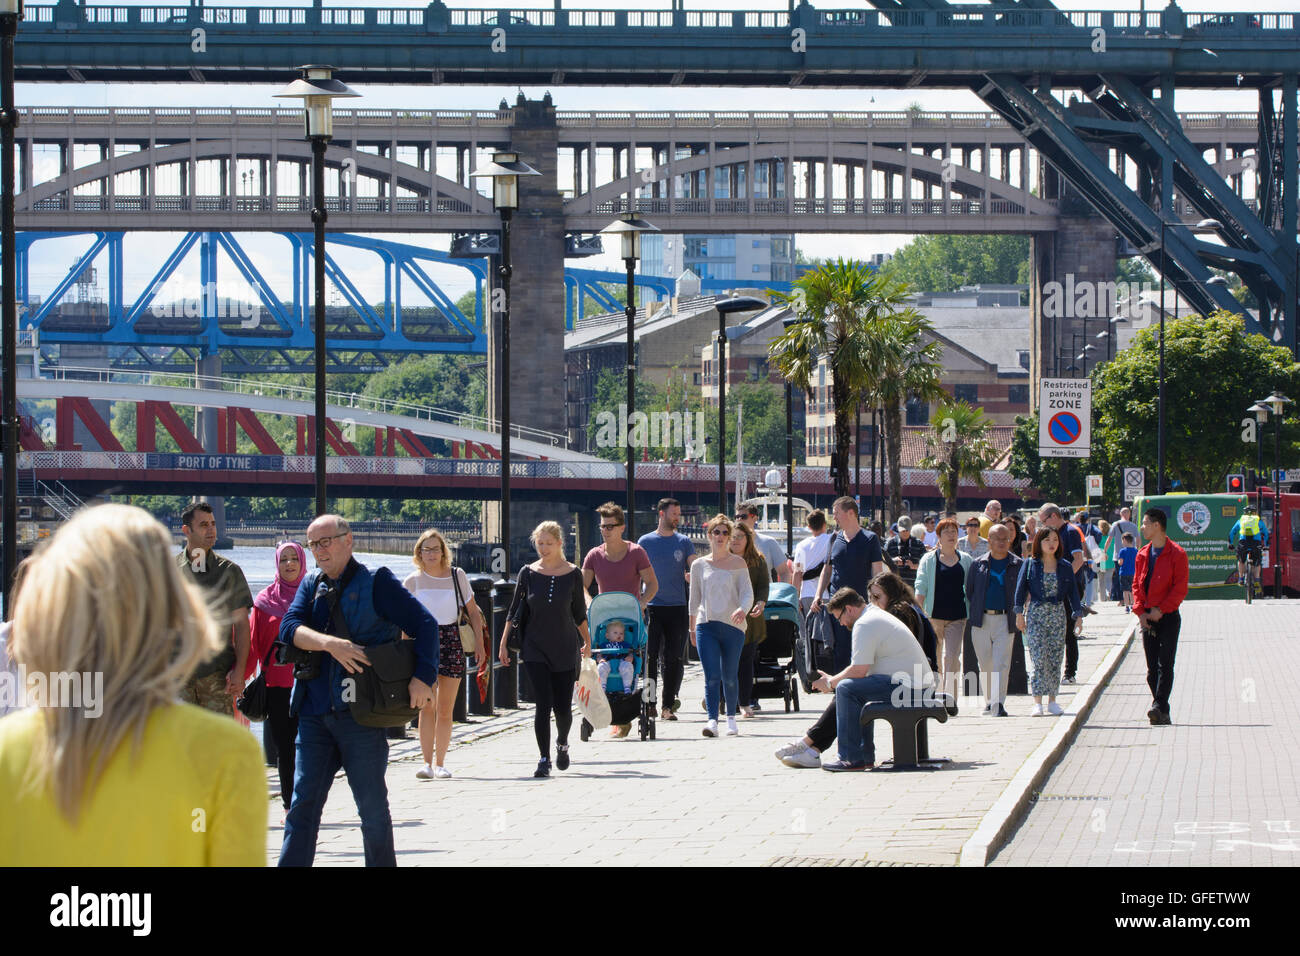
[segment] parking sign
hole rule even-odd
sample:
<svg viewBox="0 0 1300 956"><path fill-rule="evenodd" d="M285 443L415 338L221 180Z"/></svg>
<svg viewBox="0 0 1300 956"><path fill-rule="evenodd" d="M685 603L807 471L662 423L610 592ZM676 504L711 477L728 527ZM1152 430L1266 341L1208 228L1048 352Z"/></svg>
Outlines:
<svg viewBox="0 0 1300 956"><path fill-rule="evenodd" d="M1087 458L1090 454L1090 429L1091 383L1090 379L1041 379L1039 413L1040 420L1039 453L1041 457L1064 457Z"/></svg>
<svg viewBox="0 0 1300 956"><path fill-rule="evenodd" d="M1145 469L1138 467L1131 467L1123 469L1124 500L1131 501L1145 495Z"/></svg>

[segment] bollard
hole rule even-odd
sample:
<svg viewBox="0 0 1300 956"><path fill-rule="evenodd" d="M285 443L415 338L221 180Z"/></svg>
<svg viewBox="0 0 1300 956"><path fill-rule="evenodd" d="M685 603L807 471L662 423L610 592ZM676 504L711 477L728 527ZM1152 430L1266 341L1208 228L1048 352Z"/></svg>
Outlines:
<svg viewBox="0 0 1300 956"><path fill-rule="evenodd" d="M491 630L494 652L499 647L510 605L514 594L515 582L510 579L494 583L491 590ZM512 664L504 668L497 662L494 666L494 703L496 707L515 709L519 707L518 666L516 660L512 659Z"/></svg>

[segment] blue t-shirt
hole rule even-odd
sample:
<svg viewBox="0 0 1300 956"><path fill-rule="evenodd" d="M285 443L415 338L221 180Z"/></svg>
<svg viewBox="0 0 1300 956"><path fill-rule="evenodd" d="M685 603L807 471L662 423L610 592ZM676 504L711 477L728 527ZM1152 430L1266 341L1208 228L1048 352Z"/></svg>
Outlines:
<svg viewBox="0 0 1300 956"><path fill-rule="evenodd" d="M642 536L636 543L647 553L658 583L658 590L655 596L649 603L650 607L687 606L686 576L688 559L694 554L694 546L688 537L676 532L666 536L655 531Z"/></svg>
<svg viewBox="0 0 1300 956"><path fill-rule="evenodd" d="M1121 549L1118 556L1120 563L1120 575L1131 577L1135 574L1135 561L1139 550L1135 547L1130 546Z"/></svg>
<svg viewBox="0 0 1300 956"><path fill-rule="evenodd" d="M851 541L847 541L842 533L837 533L833 536L829 549L829 559L831 566L829 588L832 595L842 587L850 587L865 599L872 574L872 564L883 561L881 545L878 536L863 527Z"/></svg>
<svg viewBox="0 0 1300 956"><path fill-rule="evenodd" d="M1006 611L1005 574L1011 561L1009 556L1000 560L988 559L990 579L985 593L985 611Z"/></svg>

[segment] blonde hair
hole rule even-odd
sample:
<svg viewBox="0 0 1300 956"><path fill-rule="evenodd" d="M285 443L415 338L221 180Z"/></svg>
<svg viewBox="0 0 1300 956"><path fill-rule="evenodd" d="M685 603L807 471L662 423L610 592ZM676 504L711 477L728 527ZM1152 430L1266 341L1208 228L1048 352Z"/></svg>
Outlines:
<svg viewBox="0 0 1300 956"><path fill-rule="evenodd" d="M541 535L549 535L555 538L560 547L561 556L564 557L564 535L561 527L557 521L543 521L534 528L530 535L530 540L535 548Z"/></svg>
<svg viewBox="0 0 1300 956"><path fill-rule="evenodd" d="M442 550L440 561L438 567L443 570L448 569L451 564L451 555L447 542L438 530L431 528L421 534L415 543L413 550L413 563L417 570L423 570L424 566L420 551L427 541L435 538L440 545Z"/></svg>
<svg viewBox="0 0 1300 956"><path fill-rule="evenodd" d="M711 533L715 527L722 527L726 529L729 538L734 529L735 523L724 514L719 513L707 522L705 527L706 535ZM731 544L728 540L728 550Z"/></svg>
<svg viewBox="0 0 1300 956"><path fill-rule="evenodd" d="M32 674L87 673L103 677L103 711L91 718L81 708L52 706L41 700L43 726L32 751L26 784L38 791L47 791L64 817L73 824L119 745L130 733L133 753L140 747L149 715L157 708L173 704L192 673L228 641L198 586L181 574L167 529L145 511L122 504L106 504L80 510L28 559L15 602L10 654Z"/></svg>

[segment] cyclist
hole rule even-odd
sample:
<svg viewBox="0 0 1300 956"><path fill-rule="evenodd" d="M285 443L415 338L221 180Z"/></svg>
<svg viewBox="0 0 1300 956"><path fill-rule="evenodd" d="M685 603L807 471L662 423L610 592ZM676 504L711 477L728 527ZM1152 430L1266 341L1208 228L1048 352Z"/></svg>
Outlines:
<svg viewBox="0 0 1300 956"><path fill-rule="evenodd" d="M1268 528L1259 516L1256 507L1248 504L1244 509L1242 517L1234 524L1229 535L1229 545L1235 545L1237 553L1239 580L1245 585L1247 581L1246 574L1246 563L1248 555L1255 567L1260 567L1262 548L1268 545L1269 535Z"/></svg>

